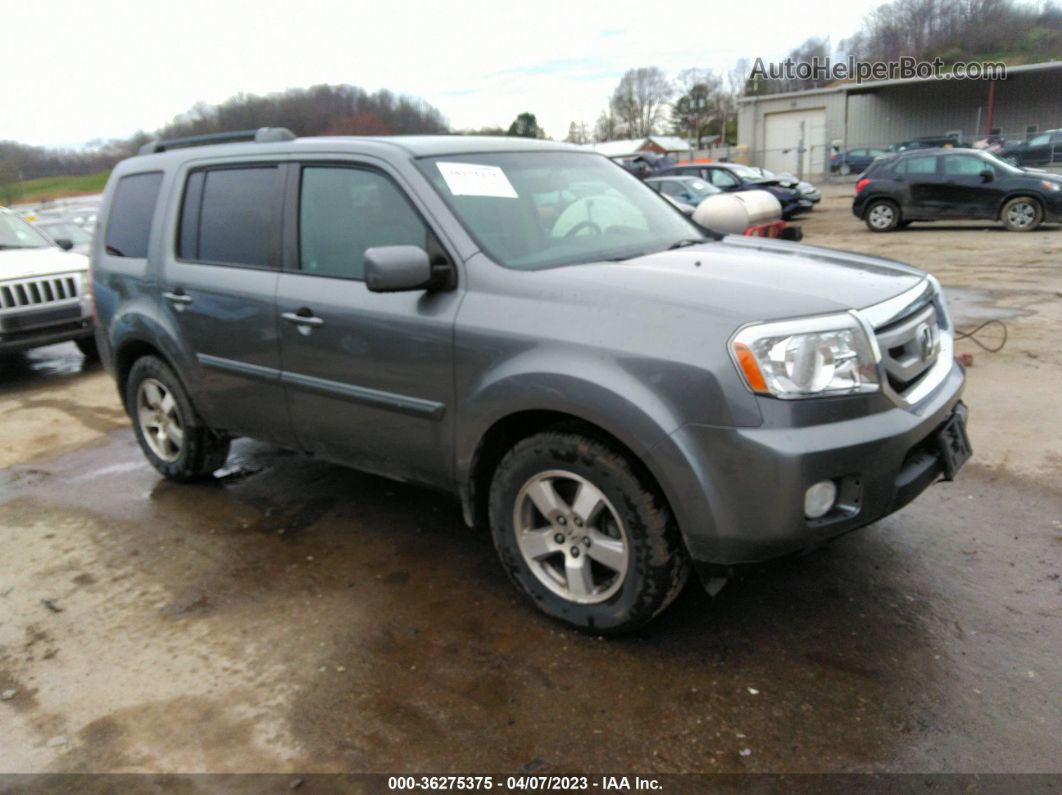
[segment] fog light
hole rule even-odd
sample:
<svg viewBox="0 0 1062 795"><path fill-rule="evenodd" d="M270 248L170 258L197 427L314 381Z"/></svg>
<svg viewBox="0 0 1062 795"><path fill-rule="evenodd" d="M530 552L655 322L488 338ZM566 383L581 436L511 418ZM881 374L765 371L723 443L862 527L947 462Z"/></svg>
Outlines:
<svg viewBox="0 0 1062 795"><path fill-rule="evenodd" d="M834 505L837 495L837 488L833 480L826 480L814 484L807 489L805 495L804 508L806 517L810 519L817 519L827 514Z"/></svg>

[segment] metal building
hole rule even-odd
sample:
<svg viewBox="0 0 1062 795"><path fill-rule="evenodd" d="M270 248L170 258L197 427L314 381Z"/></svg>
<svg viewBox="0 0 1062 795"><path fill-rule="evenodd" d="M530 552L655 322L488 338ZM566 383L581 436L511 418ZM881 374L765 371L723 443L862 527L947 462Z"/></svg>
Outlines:
<svg viewBox="0 0 1062 795"><path fill-rule="evenodd" d="M751 163L779 172L790 172L808 178L827 176L831 151L861 147L887 148L916 137L953 135L966 145L991 133L1021 142L1044 130L1062 128L1062 61L1008 67L1006 80L905 79L845 84L805 91L741 98L738 119L739 147L746 152Z"/></svg>

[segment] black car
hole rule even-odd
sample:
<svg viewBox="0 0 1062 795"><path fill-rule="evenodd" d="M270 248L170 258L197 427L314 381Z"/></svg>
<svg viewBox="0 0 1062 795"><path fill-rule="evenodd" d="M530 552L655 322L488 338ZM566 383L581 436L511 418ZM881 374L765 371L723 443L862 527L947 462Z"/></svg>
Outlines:
<svg viewBox="0 0 1062 795"><path fill-rule="evenodd" d="M887 232L915 221L929 221L949 219L982 219L1002 222L1007 229L1014 231L1033 231L1044 221L1057 221L1062 215L1062 176L1024 170L987 152L970 149L936 149L905 152L876 161L857 183L852 212L863 220L871 231Z"/></svg>
<svg viewBox="0 0 1062 795"><path fill-rule="evenodd" d="M924 149L947 147L959 147L963 144L960 138L954 135L947 135L943 136L928 136L918 137L892 145L889 150L896 152Z"/></svg>
<svg viewBox="0 0 1062 795"><path fill-rule="evenodd" d="M634 156L615 159L619 164L631 173L643 180L655 175L674 164L674 160L667 156L652 152L643 152Z"/></svg>
<svg viewBox="0 0 1062 795"><path fill-rule="evenodd" d="M657 176L686 176L699 177L724 192L756 190L766 190L777 198L782 208L782 218L788 220L799 212L810 210L813 206L813 202L801 194L799 190L781 185L778 179L765 178L750 167L734 163L693 163L678 165L662 170Z"/></svg>
<svg viewBox="0 0 1062 795"><path fill-rule="evenodd" d="M1020 166L1039 166L1062 162L1062 130L1049 130L1033 137L1027 141L1011 145L1005 145L1001 154L1006 159Z"/></svg>

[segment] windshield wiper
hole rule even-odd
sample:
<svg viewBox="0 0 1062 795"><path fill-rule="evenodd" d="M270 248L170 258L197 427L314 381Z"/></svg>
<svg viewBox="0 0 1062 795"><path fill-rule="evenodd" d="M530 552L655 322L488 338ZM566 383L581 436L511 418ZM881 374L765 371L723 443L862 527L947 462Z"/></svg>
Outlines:
<svg viewBox="0 0 1062 795"><path fill-rule="evenodd" d="M677 241L668 246L666 250L672 250L707 242L708 242L708 238L685 238Z"/></svg>

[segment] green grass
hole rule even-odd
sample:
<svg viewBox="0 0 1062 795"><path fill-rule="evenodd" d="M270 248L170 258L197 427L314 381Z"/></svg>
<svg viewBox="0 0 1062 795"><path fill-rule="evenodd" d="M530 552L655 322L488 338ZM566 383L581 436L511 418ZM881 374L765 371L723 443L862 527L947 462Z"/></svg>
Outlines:
<svg viewBox="0 0 1062 795"><path fill-rule="evenodd" d="M96 194L102 192L110 173L108 170L94 174L74 176L40 178L19 183L9 183L2 188L7 203L25 203L42 202L59 198L81 195Z"/></svg>

